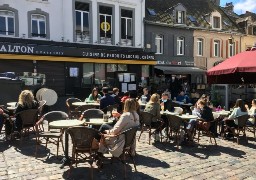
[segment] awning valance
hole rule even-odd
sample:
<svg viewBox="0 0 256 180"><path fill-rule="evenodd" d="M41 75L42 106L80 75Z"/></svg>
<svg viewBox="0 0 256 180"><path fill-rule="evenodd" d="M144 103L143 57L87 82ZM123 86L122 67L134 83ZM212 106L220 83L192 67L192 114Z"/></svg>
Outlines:
<svg viewBox="0 0 256 180"><path fill-rule="evenodd" d="M163 74L192 74L205 73L206 71L201 69L197 67L185 67L169 66L155 66L154 68L161 70L165 73Z"/></svg>
<svg viewBox="0 0 256 180"><path fill-rule="evenodd" d="M106 59L88 58L69 57L55 56L49 56L31 55L27 55L9 54L0 54L0 59L17 60L25 60L48 61L52 61L59 62L57 61L66 62L85 62L98 63L117 64L127 64L154 65L156 64L156 61L142 60L132 60L114 59Z"/></svg>

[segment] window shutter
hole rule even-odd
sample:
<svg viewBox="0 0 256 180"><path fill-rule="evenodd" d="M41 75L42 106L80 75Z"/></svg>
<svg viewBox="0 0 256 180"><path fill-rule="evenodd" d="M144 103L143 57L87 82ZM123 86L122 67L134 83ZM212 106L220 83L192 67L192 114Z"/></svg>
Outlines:
<svg viewBox="0 0 256 180"><path fill-rule="evenodd" d="M226 58L230 57L229 56L229 40L226 40Z"/></svg>
<svg viewBox="0 0 256 180"><path fill-rule="evenodd" d="M236 41L236 49L235 54L238 54L238 50L239 46L238 41Z"/></svg>
<svg viewBox="0 0 256 180"><path fill-rule="evenodd" d="M222 39L221 41L221 47L220 45L221 51L221 57L225 57L223 56L223 52L224 50L223 49L224 45L223 47L224 44Z"/></svg>
<svg viewBox="0 0 256 180"><path fill-rule="evenodd" d="M213 57L213 39L210 39L210 57Z"/></svg>

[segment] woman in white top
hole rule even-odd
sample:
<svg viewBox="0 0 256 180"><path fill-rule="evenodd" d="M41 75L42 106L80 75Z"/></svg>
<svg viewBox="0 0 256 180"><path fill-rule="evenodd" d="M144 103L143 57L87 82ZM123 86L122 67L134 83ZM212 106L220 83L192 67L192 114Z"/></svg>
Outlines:
<svg viewBox="0 0 256 180"><path fill-rule="evenodd" d="M250 117L247 122L248 125L254 125L255 121L255 117L254 116L256 113L256 99L254 99L253 98L252 102L251 106L252 105L250 109L249 108L247 104L245 106L247 110L248 114L249 116L250 114Z"/></svg>

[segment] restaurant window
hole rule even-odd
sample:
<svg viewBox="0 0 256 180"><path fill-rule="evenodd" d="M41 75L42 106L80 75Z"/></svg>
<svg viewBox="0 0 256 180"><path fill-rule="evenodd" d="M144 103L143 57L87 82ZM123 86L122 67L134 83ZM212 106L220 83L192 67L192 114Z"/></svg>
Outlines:
<svg viewBox="0 0 256 180"><path fill-rule="evenodd" d="M155 40L156 50L156 54L163 54L163 35L156 35Z"/></svg>
<svg viewBox="0 0 256 180"><path fill-rule="evenodd" d="M105 64L97 64L99 63L95 64L95 85L99 87L105 86Z"/></svg>
<svg viewBox="0 0 256 180"><path fill-rule="evenodd" d="M176 16L176 22L179 24L184 24L184 22L185 12L183 11L177 11Z"/></svg>
<svg viewBox="0 0 256 180"><path fill-rule="evenodd" d="M214 16L213 19L213 28L219 29L220 27L220 17Z"/></svg>
<svg viewBox="0 0 256 180"><path fill-rule="evenodd" d="M132 46L133 44L132 39L133 41L133 11L129 10L127 10L121 9L121 45Z"/></svg>
<svg viewBox="0 0 256 180"><path fill-rule="evenodd" d="M145 77L149 77L149 65L141 65L142 71L142 75L140 76Z"/></svg>
<svg viewBox="0 0 256 180"><path fill-rule="evenodd" d="M83 73L82 86L85 87L91 87L93 83L94 73L93 63L84 63L83 66Z"/></svg>
<svg viewBox="0 0 256 180"><path fill-rule="evenodd" d="M117 64L107 64L107 72L116 72L117 70Z"/></svg>
<svg viewBox="0 0 256 180"><path fill-rule="evenodd" d="M229 57L231 57L235 55L235 42L231 43L229 45Z"/></svg>
<svg viewBox="0 0 256 180"><path fill-rule="evenodd" d="M46 38L46 17L43 15L36 14L32 14L31 17L31 23L32 23L31 27L32 37Z"/></svg>
<svg viewBox="0 0 256 180"><path fill-rule="evenodd" d="M178 37L177 40L177 55L184 55L184 37Z"/></svg>
<svg viewBox="0 0 256 180"><path fill-rule="evenodd" d="M220 41L216 40L214 40L214 57L220 57Z"/></svg>
<svg viewBox="0 0 256 180"><path fill-rule="evenodd" d="M75 2L75 6L76 20L76 40L80 42L90 43L90 37L89 22L89 4L87 3Z"/></svg>
<svg viewBox="0 0 256 180"><path fill-rule="evenodd" d="M125 64L118 64L118 71L127 71L127 65Z"/></svg>
<svg viewBox="0 0 256 180"><path fill-rule="evenodd" d="M112 44L112 12L112 7L100 6L99 5L99 9L100 15L99 13L100 18L99 22L100 36L100 43L103 44Z"/></svg>
<svg viewBox="0 0 256 180"><path fill-rule="evenodd" d="M0 35L13 36L14 36L14 20L15 20L14 16L14 12L8 11L0 11Z"/></svg>
<svg viewBox="0 0 256 180"><path fill-rule="evenodd" d="M197 55L199 56L203 56L203 39L198 38L200 39L197 40Z"/></svg>

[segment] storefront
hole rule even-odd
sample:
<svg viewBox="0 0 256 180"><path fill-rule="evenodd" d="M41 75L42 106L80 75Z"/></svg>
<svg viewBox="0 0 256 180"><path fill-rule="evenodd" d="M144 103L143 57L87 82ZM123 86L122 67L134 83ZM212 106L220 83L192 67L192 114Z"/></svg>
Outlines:
<svg viewBox="0 0 256 180"><path fill-rule="evenodd" d="M87 97L93 87L98 87L107 86L111 88L114 87L118 87L123 91L136 91L139 84L143 83L147 85L152 66L156 64L154 54L143 52L143 49L126 47L93 45L89 45L72 43L34 40L10 38L0 38L0 73L7 72L14 72L19 77L24 80L26 87L33 89L43 86L55 90L59 96L68 95L72 95L81 98Z"/></svg>

